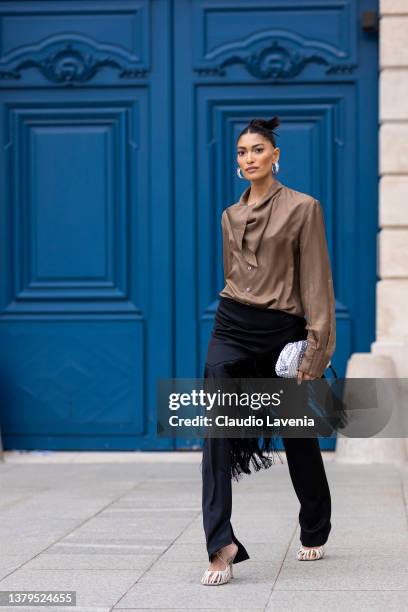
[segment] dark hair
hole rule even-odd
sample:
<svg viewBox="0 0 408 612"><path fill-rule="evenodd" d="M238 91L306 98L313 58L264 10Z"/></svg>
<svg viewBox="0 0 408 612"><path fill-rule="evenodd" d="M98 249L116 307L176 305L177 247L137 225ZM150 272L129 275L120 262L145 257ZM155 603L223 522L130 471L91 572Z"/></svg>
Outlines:
<svg viewBox="0 0 408 612"><path fill-rule="evenodd" d="M276 146L275 136L279 136L273 132L274 128L278 127L280 124L280 120L278 116L274 116L271 120L267 120L260 118L252 119L249 123L241 132L238 137L238 141L243 134L250 133L258 133L268 139L272 143L273 147L277 147Z"/></svg>

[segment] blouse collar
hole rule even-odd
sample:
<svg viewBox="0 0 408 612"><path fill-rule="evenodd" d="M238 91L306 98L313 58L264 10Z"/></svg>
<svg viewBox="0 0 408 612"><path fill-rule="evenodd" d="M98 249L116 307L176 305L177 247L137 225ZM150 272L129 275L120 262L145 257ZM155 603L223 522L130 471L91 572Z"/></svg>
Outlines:
<svg viewBox="0 0 408 612"><path fill-rule="evenodd" d="M247 262L256 267L258 265L256 254L265 229L270 217L273 202L283 187L282 183L275 178L274 181L267 193L258 201L254 204L248 205L247 202L251 187L249 186L242 194L236 206L228 207L226 210L230 223L233 235L239 249Z"/></svg>
<svg viewBox="0 0 408 612"><path fill-rule="evenodd" d="M263 197L254 204L247 205L247 201L250 193L251 187L249 185L241 195L238 204L242 206L246 206L251 209L255 209L259 208L268 203L274 194L278 192L282 188L282 184L279 180L275 178L273 183L269 189Z"/></svg>

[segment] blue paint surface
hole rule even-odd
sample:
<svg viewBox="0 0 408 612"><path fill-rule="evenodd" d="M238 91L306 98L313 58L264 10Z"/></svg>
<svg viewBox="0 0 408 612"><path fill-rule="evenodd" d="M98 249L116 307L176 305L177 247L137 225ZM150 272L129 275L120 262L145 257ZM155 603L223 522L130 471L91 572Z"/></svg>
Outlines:
<svg viewBox="0 0 408 612"><path fill-rule="evenodd" d="M2 38L0 61L1 181L0 220L0 378L1 392L0 419L4 448L25 449L167 450L200 446L200 440L169 440L156 437L156 383L159 377L202 377L205 354L222 283L221 210L235 202L248 183L236 177L235 142L240 131L252 117L279 115L280 181L319 199L324 210L336 294L337 347L333 362L339 376L344 376L348 357L354 352L369 351L375 329L378 140L378 35L361 29L361 12L378 9L377 0L284 3L166 0L123 2L9 2L0 7ZM322 441L322 448L334 448L335 439Z"/></svg>

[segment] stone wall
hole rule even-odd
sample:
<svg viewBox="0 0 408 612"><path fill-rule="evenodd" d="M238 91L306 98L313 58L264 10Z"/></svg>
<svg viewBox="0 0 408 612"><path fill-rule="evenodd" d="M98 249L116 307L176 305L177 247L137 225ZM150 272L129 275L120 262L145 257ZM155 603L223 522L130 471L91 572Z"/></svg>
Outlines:
<svg viewBox="0 0 408 612"><path fill-rule="evenodd" d="M408 43L408 0L380 0L379 55L379 227L377 255L379 280L376 291L376 338L371 347L371 353L355 353L349 359L346 376L353 378L377 377L382 378L408 378ZM408 457L408 440L404 438L398 439L371 438L361 439L343 438L339 436L336 447L336 460L341 461L406 461ZM408 398L401 392L399 404L408 408Z"/></svg>
<svg viewBox="0 0 408 612"><path fill-rule="evenodd" d="M381 278L377 285L377 307L376 340L372 348L373 352L390 354L394 359L398 376L408 377L408 293L408 35L408 0L380 0L380 60L379 91L380 96L379 137L379 207L378 274Z"/></svg>

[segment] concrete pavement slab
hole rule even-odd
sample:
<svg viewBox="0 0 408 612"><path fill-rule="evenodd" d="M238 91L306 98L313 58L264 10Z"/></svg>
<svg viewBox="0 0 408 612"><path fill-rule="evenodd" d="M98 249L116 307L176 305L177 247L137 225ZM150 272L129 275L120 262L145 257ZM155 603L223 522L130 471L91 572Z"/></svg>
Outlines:
<svg viewBox="0 0 408 612"><path fill-rule="evenodd" d="M196 610L204 607L219 610L231 608L237 611L246 611L251 607L260 608L265 607L270 595L271 585L268 581L255 583L256 585L234 578L232 582L217 587L205 586L198 583L192 584L184 582L178 583L165 582L161 584L153 583L139 583L133 586L119 602L117 607L125 608L142 607L153 609L166 607L170 609L182 610L184 605Z"/></svg>
<svg viewBox="0 0 408 612"><path fill-rule="evenodd" d="M299 545L298 501L292 487L286 464L278 464L233 483L233 507L232 522L236 535L245 545L251 558L234 566L234 581L218 588L206 587L198 582L208 563L201 513L201 453L179 453L171 462L171 454L126 453L129 461L123 461L119 453L97 453L99 461L89 453L81 459L81 453L48 456L20 457L16 463L0 464L0 589L72 589L78 591L77 611L138 610L237 610L270 612L274 610L348 610L404 610L408 600L406 551L408 547L408 466L336 463L328 454L323 453L332 496L332 528L324 559L309 563L296 561L296 551Z"/></svg>
<svg viewBox="0 0 408 612"><path fill-rule="evenodd" d="M313 612L360 612L364 611L377 612L401 612L407 609L408 591L391 591L383 592L379 590L360 590L346 591L342 590L320 591L292 591L274 590L264 612L294 612L309 612L313 609Z"/></svg>
<svg viewBox="0 0 408 612"><path fill-rule="evenodd" d="M30 570L22 567L0 582L1 590L71 590L76 591L77 606L96 606L100 607L113 606L120 597L134 585L139 575L137 570L66 570L62 571L56 570Z"/></svg>

